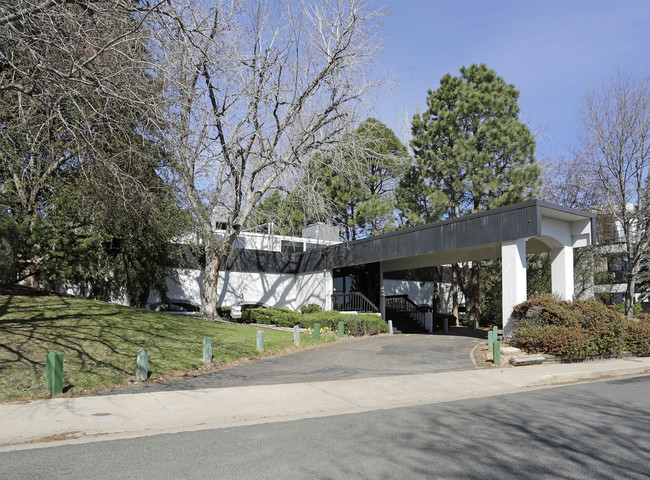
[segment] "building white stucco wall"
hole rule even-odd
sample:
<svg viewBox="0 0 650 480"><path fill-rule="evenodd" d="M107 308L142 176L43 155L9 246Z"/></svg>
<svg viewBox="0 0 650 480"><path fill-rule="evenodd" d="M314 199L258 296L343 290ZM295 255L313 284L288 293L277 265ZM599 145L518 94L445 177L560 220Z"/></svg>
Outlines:
<svg viewBox="0 0 650 480"><path fill-rule="evenodd" d="M219 272L219 288L218 306L229 306L247 304L259 304L297 310L302 306L312 303L320 305L324 309L331 309L331 295L333 287L331 271L327 270L300 274L276 274L256 272L245 272L223 271ZM184 302L200 307L201 303L203 273L199 270L187 269L172 269L167 279L168 296L171 301ZM150 305L160 302L160 297L152 296L149 300Z"/></svg>

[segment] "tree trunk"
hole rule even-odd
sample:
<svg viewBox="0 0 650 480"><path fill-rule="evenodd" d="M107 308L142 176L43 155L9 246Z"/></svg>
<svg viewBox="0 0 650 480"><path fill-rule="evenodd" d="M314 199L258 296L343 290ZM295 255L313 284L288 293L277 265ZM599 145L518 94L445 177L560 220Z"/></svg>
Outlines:
<svg viewBox="0 0 650 480"><path fill-rule="evenodd" d="M458 292L459 270L459 265L455 262L452 266L452 313L457 320L459 315L458 310L459 305L458 298Z"/></svg>
<svg viewBox="0 0 650 480"><path fill-rule="evenodd" d="M221 261L216 251L206 248L205 256L206 254L205 264L203 271L202 293L201 304L201 313L204 318L209 319L214 319L218 318L217 310L218 298L218 273Z"/></svg>
<svg viewBox="0 0 650 480"><path fill-rule="evenodd" d="M432 267L433 271L433 305L435 312L439 313L441 312L440 297L439 282L438 267Z"/></svg>
<svg viewBox="0 0 650 480"><path fill-rule="evenodd" d="M625 313L628 318L634 317L634 302L635 290L636 276L631 271L627 276L627 281L625 301Z"/></svg>
<svg viewBox="0 0 650 480"><path fill-rule="evenodd" d="M480 298L480 268L481 266L479 261L473 261L471 269L471 304L470 313L469 317L470 323L476 321L476 325L479 326Z"/></svg>

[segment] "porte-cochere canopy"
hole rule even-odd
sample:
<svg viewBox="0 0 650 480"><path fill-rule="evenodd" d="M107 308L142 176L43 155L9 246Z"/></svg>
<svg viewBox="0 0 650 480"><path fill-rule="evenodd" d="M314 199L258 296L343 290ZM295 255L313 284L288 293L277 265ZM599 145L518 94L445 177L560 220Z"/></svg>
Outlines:
<svg viewBox="0 0 650 480"><path fill-rule="evenodd" d="M572 300L574 293L573 248L595 245L596 215L537 200L517 204L347 243L301 253L292 261L298 273L302 273L375 263L379 263L382 278L384 272L502 257L503 290L502 295L504 331L507 336L510 332L509 319L513 306L526 300L526 253L550 252L552 268L552 290L563 299Z"/></svg>

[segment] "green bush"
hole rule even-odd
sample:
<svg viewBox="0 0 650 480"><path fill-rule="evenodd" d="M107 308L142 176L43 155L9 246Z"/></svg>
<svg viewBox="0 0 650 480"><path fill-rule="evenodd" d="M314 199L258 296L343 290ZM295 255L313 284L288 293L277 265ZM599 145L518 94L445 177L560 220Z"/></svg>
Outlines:
<svg viewBox="0 0 650 480"><path fill-rule="evenodd" d="M312 303L307 305L303 305L300 309L301 313L305 314L309 314L323 311L321 306L317 304Z"/></svg>
<svg viewBox="0 0 650 480"><path fill-rule="evenodd" d="M328 327L335 332L340 321L344 322L345 331L354 336L360 336L365 334L372 335L387 332L387 324L379 316L370 314L342 314L336 311L324 311L301 316L300 325L303 328L313 328L314 323L319 323L323 328Z"/></svg>
<svg viewBox="0 0 650 480"><path fill-rule="evenodd" d="M282 327L292 327L298 323L301 316L301 314L287 309L275 307L267 308L263 307L257 308L242 309L242 319L243 323L250 323L274 325Z"/></svg>
<svg viewBox="0 0 650 480"><path fill-rule="evenodd" d="M291 327L298 325L302 328L313 328L315 323L319 323L322 328L328 328L336 332L340 321L344 322L345 330L351 335L372 335L387 332L387 324L378 315L366 314L357 315L349 314L342 314L336 311L320 311L313 313L305 314L282 308L266 307L242 309L242 318L237 322L276 325L282 327ZM223 316L229 315L231 307L224 307L217 311Z"/></svg>
<svg viewBox="0 0 650 480"><path fill-rule="evenodd" d="M512 312L516 327L511 343L529 352L552 354L571 359L602 355L620 355L625 349L624 327L624 316L595 301L578 301L572 302L560 301L550 296L534 298L516 306Z"/></svg>
<svg viewBox="0 0 650 480"><path fill-rule="evenodd" d="M630 319L625 319L624 324L624 331L625 349L637 356L650 356L650 314L639 314L636 318Z"/></svg>

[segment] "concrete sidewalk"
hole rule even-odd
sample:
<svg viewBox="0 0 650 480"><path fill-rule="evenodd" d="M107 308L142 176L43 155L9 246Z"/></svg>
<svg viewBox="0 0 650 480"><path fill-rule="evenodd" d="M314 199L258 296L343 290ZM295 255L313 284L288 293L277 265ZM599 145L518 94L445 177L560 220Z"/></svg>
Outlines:
<svg viewBox="0 0 650 480"><path fill-rule="evenodd" d="M499 368L315 382L204 389L188 391L173 391L42 400L19 404L0 404L0 451L136 437L178 432L230 427L354 413L506 394L567 383L650 373L650 358L630 358L567 364L553 364L511 368Z"/></svg>

